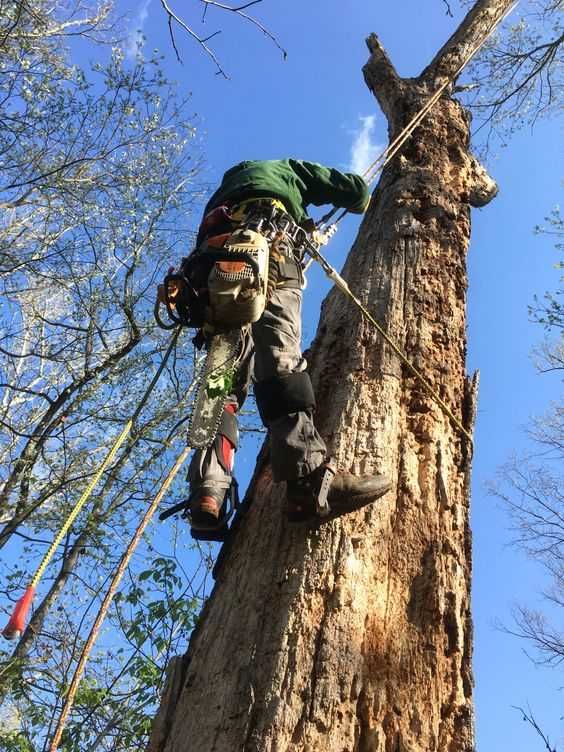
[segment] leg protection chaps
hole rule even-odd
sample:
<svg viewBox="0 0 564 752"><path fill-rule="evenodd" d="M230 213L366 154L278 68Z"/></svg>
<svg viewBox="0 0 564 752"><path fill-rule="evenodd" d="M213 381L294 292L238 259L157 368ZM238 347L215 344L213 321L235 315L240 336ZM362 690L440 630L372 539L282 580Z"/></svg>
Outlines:
<svg viewBox="0 0 564 752"><path fill-rule="evenodd" d="M286 415L313 410L315 406L315 397L310 377L306 370L277 376L266 381L262 381L255 384L255 395L258 409L263 423L267 426L272 422Z"/></svg>

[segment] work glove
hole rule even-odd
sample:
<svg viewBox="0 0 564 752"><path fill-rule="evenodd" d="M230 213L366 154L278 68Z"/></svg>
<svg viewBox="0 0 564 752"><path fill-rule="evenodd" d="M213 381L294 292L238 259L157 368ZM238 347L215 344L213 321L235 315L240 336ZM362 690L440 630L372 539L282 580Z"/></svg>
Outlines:
<svg viewBox="0 0 564 752"><path fill-rule="evenodd" d="M329 241L338 229L336 224L331 224L323 230L314 230L312 234L312 240L319 245L327 245Z"/></svg>

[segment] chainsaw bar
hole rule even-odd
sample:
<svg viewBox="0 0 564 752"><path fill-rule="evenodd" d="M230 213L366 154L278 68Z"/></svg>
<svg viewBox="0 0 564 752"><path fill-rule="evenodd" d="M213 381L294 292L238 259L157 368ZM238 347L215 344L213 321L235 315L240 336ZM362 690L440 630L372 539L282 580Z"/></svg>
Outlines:
<svg viewBox="0 0 564 752"><path fill-rule="evenodd" d="M234 329L223 333L214 335L209 342L207 355L193 407L188 430L188 445L196 449L207 447L212 443L218 430L227 398L231 392L242 343L241 329Z"/></svg>

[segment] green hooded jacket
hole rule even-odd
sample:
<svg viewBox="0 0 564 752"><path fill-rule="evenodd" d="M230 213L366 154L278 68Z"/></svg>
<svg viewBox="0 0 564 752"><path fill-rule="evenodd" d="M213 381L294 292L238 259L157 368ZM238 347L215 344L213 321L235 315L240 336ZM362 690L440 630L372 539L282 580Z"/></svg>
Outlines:
<svg viewBox="0 0 564 752"><path fill-rule="evenodd" d="M346 173L314 163L295 159L283 160L245 161L238 164L226 172L219 188L212 196L205 209L204 216L213 209L223 204L231 204L251 198L276 198L282 201L288 212L298 224L309 218L305 208L310 204L318 206L329 204L346 209L354 213L362 213L366 208L369 198L368 187L362 177L352 173Z"/></svg>

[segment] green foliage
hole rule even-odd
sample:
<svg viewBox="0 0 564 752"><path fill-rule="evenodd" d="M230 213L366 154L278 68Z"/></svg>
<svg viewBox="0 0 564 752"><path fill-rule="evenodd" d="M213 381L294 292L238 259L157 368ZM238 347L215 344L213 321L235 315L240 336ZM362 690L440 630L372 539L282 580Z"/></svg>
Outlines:
<svg viewBox="0 0 564 752"><path fill-rule="evenodd" d="M22 733L13 731L3 732L0 728L0 741L2 744L2 749L6 752L35 752L35 750L31 743Z"/></svg>

